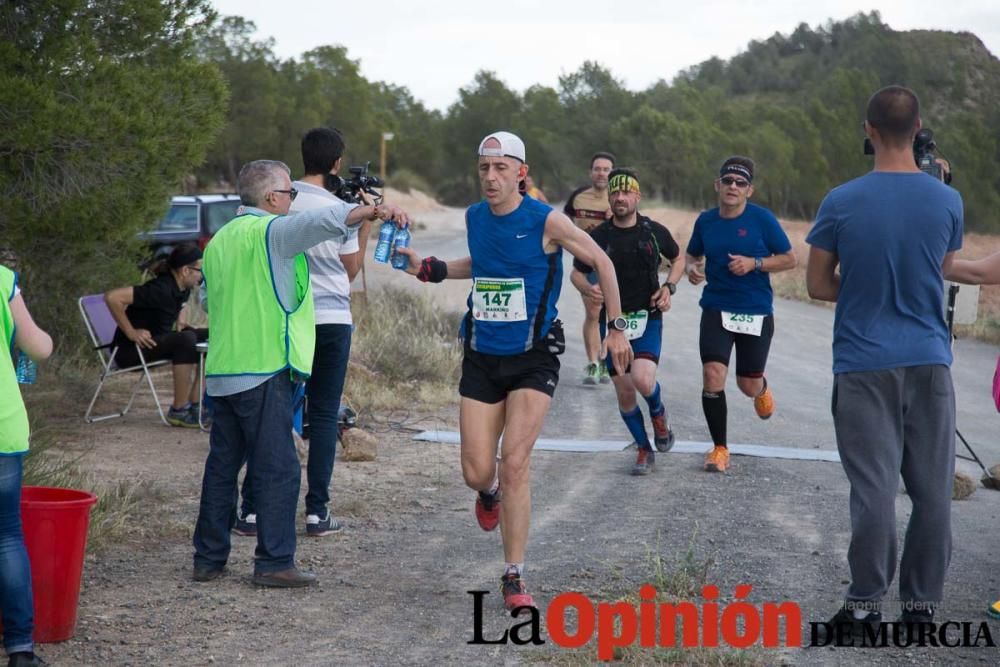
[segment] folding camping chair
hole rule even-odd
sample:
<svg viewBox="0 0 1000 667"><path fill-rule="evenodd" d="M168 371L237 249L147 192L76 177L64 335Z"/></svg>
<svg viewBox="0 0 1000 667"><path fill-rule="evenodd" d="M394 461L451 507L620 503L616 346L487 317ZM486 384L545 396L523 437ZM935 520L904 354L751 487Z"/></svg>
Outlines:
<svg viewBox="0 0 1000 667"><path fill-rule="evenodd" d="M114 334L117 326L105 302L102 294L83 296L78 300L79 308L93 346L101 363L102 369L98 384L84 417L86 422L91 423L124 416L130 410L143 379L147 382L161 419L165 425L170 425L167 421L152 378L150 373L150 369L170 363L169 359L146 363L141 346L136 344L140 364L124 368L119 368L114 360L119 348L113 344ZM140 375L134 386L127 404L120 412L94 417L92 413L95 404L107 379L113 376L140 370Z"/></svg>

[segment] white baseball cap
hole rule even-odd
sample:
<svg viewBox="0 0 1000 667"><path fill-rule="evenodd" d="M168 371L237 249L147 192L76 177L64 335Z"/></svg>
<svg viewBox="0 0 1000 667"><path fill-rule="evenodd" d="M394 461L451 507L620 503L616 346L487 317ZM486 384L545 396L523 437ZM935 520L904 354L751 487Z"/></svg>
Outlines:
<svg viewBox="0 0 1000 667"><path fill-rule="evenodd" d="M497 131L486 136L479 145L478 156L495 157L508 157L516 159L523 163L526 162L525 155L525 146L522 140L517 136L509 132L503 131ZM495 147L486 148L485 145L491 139L496 140L499 144L499 148Z"/></svg>

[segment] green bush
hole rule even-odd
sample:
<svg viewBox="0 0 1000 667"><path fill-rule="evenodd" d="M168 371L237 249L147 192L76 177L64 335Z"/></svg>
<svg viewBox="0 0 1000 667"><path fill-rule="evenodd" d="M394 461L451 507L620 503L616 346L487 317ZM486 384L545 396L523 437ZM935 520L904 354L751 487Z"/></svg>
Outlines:
<svg viewBox="0 0 1000 667"><path fill-rule="evenodd" d="M194 53L194 37L214 15L205 0L153 3L142 0L121 0L108 12L107 3L67 0L57 3L32 3L30 12L20 3L0 3L0 106L5 125L0 137L0 188L6 204L0 216L0 238L16 259L29 305L38 322L52 333L61 352L66 342L75 347L85 340L75 301L80 296L135 281L140 250L136 233L150 228L167 207L168 198L194 166L201 162L223 122L228 93L219 68L199 61Z"/></svg>

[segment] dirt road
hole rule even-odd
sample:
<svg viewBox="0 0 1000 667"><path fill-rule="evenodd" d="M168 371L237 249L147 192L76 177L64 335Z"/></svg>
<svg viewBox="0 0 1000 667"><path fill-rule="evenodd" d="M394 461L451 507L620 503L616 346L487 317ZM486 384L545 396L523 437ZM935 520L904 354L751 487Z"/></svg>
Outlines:
<svg viewBox="0 0 1000 667"><path fill-rule="evenodd" d="M300 565L319 574L321 586L303 591L256 590L249 584L254 541L235 537L229 577L204 585L190 581L190 532L195 520L207 435L158 426L147 403L117 422L80 426L63 446L86 454L84 465L103 480L140 477L156 481L173 527L148 535L141 544L120 544L87 561L76 638L40 649L52 664L169 665L191 664L412 665L516 664L567 658L567 651L552 646L473 645L473 600L468 591L485 590L484 636L496 639L513 621L503 614L497 590L502 558L498 534L479 531L472 513L473 494L461 483L456 446L413 442L406 433L383 432L376 463L337 462L334 475L334 510L348 525L342 534L320 539L299 538ZM533 458L533 522L526 578L542 607L562 591L576 590L600 602L635 594L642 583L652 580L658 557L671 567L686 562L707 567L707 579L730 601L738 584L752 584L751 603L791 600L800 604L805 622L826 620L838 607L847 577L847 484L839 464L738 457L727 476L702 473L700 454L671 454L660 457L656 473L642 479L628 476L632 453L571 454L538 451ZM777 398L777 414L768 423L757 420L748 401L731 400L729 431L734 442L834 450L829 410L831 310L782 300L776 307L777 330L768 374ZM982 489L953 508L955 546L941 618L981 623L987 603L1000 595L1000 578L995 564L1000 493ZM580 301L566 280L560 305L569 340L559 387L544 437L625 439L610 387L581 387ZM697 353L697 289L683 285L665 322L664 360L659 376L674 426L681 440L707 441L699 399L700 368ZM955 374L960 400L959 426L987 462L1000 462L996 412L989 409L985 377L996 349L964 342L957 349ZM762 664L997 664L997 648L858 651L853 649L761 651L752 656ZM429 229L413 239L417 250L453 258L464 248L460 213L441 211L424 216ZM427 286L447 309L462 304L464 285ZM383 268L369 271L369 285L398 281L416 287L415 281ZM454 411L423 420L425 428L456 428ZM909 501L900 494L896 508L901 532L909 513ZM1000 625L991 622L992 638L1000 643ZM572 658L582 665L594 651Z"/></svg>

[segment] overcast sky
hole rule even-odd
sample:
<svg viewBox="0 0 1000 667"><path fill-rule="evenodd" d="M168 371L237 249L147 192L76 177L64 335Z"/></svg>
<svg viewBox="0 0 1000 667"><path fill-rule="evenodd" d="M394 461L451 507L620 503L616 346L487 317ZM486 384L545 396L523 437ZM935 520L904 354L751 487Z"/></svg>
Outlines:
<svg viewBox="0 0 1000 667"><path fill-rule="evenodd" d="M555 87L560 75L573 72L586 60L595 60L606 67L631 90L643 89L660 78L671 80L678 71L714 56L726 59L745 49L751 39L763 40L777 32L788 34L802 21L814 28L830 19L842 20L860 11L880 10L883 21L896 30L931 29L974 32L994 55L1000 54L1000 3L996 0L882 0L874 4L844 0L831 2L702 0L684 2L564 0L508 0L501 2L426 0L212 0L221 15L240 15L256 23L259 39L274 37L276 54L283 59L294 58L319 45L344 45L367 79L404 85L429 107L444 110L457 99L458 89L469 84L479 69L493 70L507 85L521 92L535 83Z"/></svg>

